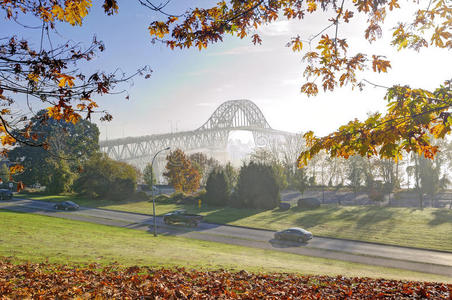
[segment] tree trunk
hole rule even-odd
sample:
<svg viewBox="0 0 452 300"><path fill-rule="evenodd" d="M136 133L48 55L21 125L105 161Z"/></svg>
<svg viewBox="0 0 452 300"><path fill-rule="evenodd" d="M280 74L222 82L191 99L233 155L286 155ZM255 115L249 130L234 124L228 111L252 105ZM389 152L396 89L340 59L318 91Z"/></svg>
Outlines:
<svg viewBox="0 0 452 300"><path fill-rule="evenodd" d="M396 182L398 186L396 187L394 184L394 188L400 188L399 172L399 161L397 158L396 167L395 180L395 184Z"/></svg>
<svg viewBox="0 0 452 300"><path fill-rule="evenodd" d="M419 205L420 209L423 209L423 196L422 191L418 188L419 201Z"/></svg>
<svg viewBox="0 0 452 300"><path fill-rule="evenodd" d="M419 163L417 154L414 154L415 164L415 169L414 171L416 188L418 192L419 200L419 205L420 209L423 209L423 195L422 190L420 184Z"/></svg>

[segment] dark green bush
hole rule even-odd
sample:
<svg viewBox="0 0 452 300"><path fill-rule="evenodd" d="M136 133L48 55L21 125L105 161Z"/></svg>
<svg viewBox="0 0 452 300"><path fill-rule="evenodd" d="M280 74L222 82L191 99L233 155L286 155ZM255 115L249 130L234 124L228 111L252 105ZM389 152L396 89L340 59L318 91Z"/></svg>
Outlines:
<svg viewBox="0 0 452 300"><path fill-rule="evenodd" d="M160 194L160 195L155 196L155 201L164 202L168 201L172 198L168 195L164 194Z"/></svg>
<svg viewBox="0 0 452 300"><path fill-rule="evenodd" d="M197 197L193 195L189 195L187 196L179 202L181 202L183 204L193 205L197 205L199 197L198 199Z"/></svg>
<svg viewBox="0 0 452 300"><path fill-rule="evenodd" d="M217 206L225 206L229 204L230 190L225 172L221 169L218 168L211 171L207 180L206 187L205 201L210 205Z"/></svg>
<svg viewBox="0 0 452 300"><path fill-rule="evenodd" d="M187 196L187 195L182 192L176 192L171 195L171 199L176 202L180 202L184 200Z"/></svg>
<svg viewBox="0 0 452 300"><path fill-rule="evenodd" d="M240 170L238 181L235 194L232 200L233 205L239 207L266 209L272 209L278 206L280 202L279 187L273 168L268 165L252 162L247 165L243 165Z"/></svg>
<svg viewBox="0 0 452 300"><path fill-rule="evenodd" d="M116 200L120 200L133 198L135 193L137 176L136 171L132 166L125 163L112 160L105 155L96 155L85 163L79 177L75 182L73 186L74 191L80 194L90 197Z"/></svg>
<svg viewBox="0 0 452 300"><path fill-rule="evenodd" d="M176 192L171 195L171 196L162 195L160 196L167 197L168 197L167 200L171 200L179 204L197 205L199 197L199 195L197 194L192 195L188 195L182 192ZM165 200L163 197L162 200Z"/></svg>
<svg viewBox="0 0 452 300"><path fill-rule="evenodd" d="M134 196L133 194L133 199L135 200L146 201L144 200L149 200L150 198L146 193L142 191L137 191L139 192L135 192Z"/></svg>

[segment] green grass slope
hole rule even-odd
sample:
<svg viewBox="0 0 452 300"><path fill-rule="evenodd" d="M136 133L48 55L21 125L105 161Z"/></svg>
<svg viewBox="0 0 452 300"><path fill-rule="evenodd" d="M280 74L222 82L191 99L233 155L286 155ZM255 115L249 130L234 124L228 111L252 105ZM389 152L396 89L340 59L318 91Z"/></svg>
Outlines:
<svg viewBox="0 0 452 300"><path fill-rule="evenodd" d="M224 269L239 270L243 269L254 272L285 272L305 274L321 274L334 275L378 277L424 281L433 281L452 282L452 279L446 277L394 269L296 255L274 251L264 250L196 240L173 236L160 236L156 238L146 232L130 229L120 228L30 214L18 213L0 210L0 257L10 257L17 262L29 261L34 262L47 261L51 263L89 264L94 262L104 264L115 262L125 266L136 265L144 265L158 267L181 267L205 269Z"/></svg>

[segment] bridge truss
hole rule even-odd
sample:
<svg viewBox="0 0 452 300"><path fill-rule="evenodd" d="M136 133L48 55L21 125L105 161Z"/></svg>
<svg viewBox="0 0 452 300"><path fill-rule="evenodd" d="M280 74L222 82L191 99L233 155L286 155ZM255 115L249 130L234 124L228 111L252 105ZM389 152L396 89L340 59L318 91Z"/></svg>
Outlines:
<svg viewBox="0 0 452 300"><path fill-rule="evenodd" d="M130 137L105 141L100 141L100 150L113 159L130 163L142 168L151 160L153 155L158 151L169 146L173 149L179 148L186 152L191 152L197 150L206 149L212 151L225 151L227 146L229 134L232 131L242 130L251 132L256 146L261 147L270 148L270 151L283 153L286 147L292 146L298 135L291 133L272 129L266 120L263 114L256 104L249 100L231 100L220 105L206 122L196 130L173 133L148 135L137 137Z"/></svg>

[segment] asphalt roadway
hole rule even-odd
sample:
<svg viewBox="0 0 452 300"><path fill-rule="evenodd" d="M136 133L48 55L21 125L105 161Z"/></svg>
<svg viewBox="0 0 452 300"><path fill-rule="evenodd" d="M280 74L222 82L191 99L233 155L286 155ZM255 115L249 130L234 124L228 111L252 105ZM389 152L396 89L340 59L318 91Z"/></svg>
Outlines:
<svg viewBox="0 0 452 300"><path fill-rule="evenodd" d="M156 217L157 234L178 235L190 238L231 244L285 252L296 254L341 260L377 266L392 267L409 270L448 276L452 276L452 252L447 252L410 248L323 237L315 237L307 243L274 240L274 231L208 223L201 222L196 228L188 228L182 225L167 225L163 223L162 217ZM148 215L94 208L81 207L79 211L67 212L53 210L54 203L21 199L14 199L10 201L0 201L0 208L14 211L31 213L108 225L148 231L151 235L153 231L153 220L152 215Z"/></svg>

